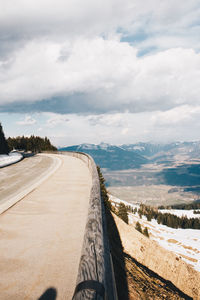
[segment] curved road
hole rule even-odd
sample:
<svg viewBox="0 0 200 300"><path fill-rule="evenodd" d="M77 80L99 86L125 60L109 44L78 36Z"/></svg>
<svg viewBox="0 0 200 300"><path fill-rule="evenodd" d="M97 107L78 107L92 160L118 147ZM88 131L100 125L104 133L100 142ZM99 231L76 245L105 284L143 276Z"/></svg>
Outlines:
<svg viewBox="0 0 200 300"><path fill-rule="evenodd" d="M19 163L0 169L0 213L2 213L13 205L38 186L54 172L60 166L61 162L59 158L54 155L48 155L40 154L25 159Z"/></svg>
<svg viewBox="0 0 200 300"><path fill-rule="evenodd" d="M74 291L84 232L87 216L92 179L89 170L84 162L76 158L65 155L42 155L37 164L37 172L38 180L34 180L33 185L38 181L41 184L16 204L0 215L0 299L8 300L21 299L38 299L48 288L53 287L56 291L57 296L56 299L71 299ZM31 164L34 158L29 158L27 161L23 161L17 164L1 170L10 170L10 176L13 176L12 167L16 172L16 166L24 163ZM54 173L49 176L44 171L41 177L39 166L44 164L44 161L46 165L43 169L48 168L48 172ZM24 180L24 185L27 189L26 174L22 173L20 175ZM10 180L9 174L4 175L5 179ZM11 198L12 192L11 191L8 198ZM0 191L3 187L0 182ZM29 181L29 188L31 184Z"/></svg>

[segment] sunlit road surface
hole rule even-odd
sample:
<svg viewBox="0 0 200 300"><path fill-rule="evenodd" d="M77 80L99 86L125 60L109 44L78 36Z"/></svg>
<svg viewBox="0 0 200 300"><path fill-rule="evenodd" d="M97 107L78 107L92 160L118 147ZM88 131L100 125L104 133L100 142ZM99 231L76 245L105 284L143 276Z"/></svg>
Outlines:
<svg viewBox="0 0 200 300"><path fill-rule="evenodd" d="M19 163L6 167L0 169L0 213L4 212L7 209L20 200L26 195L30 192L37 187L46 179L58 168L62 161L55 155L48 155L40 154L25 159Z"/></svg>
<svg viewBox="0 0 200 300"><path fill-rule="evenodd" d="M61 163L58 168L53 174L19 202L0 215L0 299L8 300L21 299L37 299L50 287L55 289L57 295L56 299L71 299L74 291L84 232L87 216L91 183L91 176L86 165L79 159L64 155L54 155ZM20 176L26 178L26 174L22 172Z"/></svg>

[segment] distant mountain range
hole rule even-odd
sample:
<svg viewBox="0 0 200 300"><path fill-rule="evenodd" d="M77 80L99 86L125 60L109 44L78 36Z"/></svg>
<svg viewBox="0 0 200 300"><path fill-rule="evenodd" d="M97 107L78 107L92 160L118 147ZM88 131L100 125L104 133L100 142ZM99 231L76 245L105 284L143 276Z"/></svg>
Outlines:
<svg viewBox="0 0 200 300"><path fill-rule="evenodd" d="M200 155L200 141L197 141L193 142L177 142L165 144L164 144L141 143L125 145L120 146L124 149L136 152L137 153L146 157L153 158L158 155L158 156L163 154L168 155L173 155L171 156L178 155L186 155L191 158L198 158Z"/></svg>
<svg viewBox="0 0 200 300"><path fill-rule="evenodd" d="M102 143L98 145L90 144L84 144L67 147L58 149L61 151L78 151L82 152L87 153L92 156L96 163L98 165L102 168L104 168L112 170L120 170L127 169L138 168L143 164L147 163L148 159L134 151L127 150L120 147L103 143Z"/></svg>
<svg viewBox="0 0 200 300"><path fill-rule="evenodd" d="M134 144L127 144L119 146L102 143L98 145L92 144L84 144L76 145L68 147L60 148L59 151L78 151L87 153L93 157L97 165L100 165L100 167L112 170L118 170L138 168L143 164L150 163L160 163L165 164L179 160L183 160L200 159L200 141L197 142L180 142L165 144L140 143Z"/></svg>

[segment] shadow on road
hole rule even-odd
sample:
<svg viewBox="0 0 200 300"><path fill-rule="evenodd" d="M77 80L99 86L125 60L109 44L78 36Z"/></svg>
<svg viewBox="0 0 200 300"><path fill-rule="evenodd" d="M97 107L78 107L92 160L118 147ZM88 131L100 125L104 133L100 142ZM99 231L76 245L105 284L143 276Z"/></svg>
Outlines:
<svg viewBox="0 0 200 300"><path fill-rule="evenodd" d="M55 300L57 296L57 292L55 288L48 288L40 297L40 298L37 299L39 300Z"/></svg>

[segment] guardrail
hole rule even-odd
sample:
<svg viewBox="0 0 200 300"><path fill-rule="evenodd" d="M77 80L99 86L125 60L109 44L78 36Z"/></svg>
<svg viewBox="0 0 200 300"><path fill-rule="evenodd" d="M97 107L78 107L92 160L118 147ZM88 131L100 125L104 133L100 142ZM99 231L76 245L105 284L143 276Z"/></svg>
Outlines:
<svg viewBox="0 0 200 300"><path fill-rule="evenodd" d="M109 243L106 228L106 223L104 205L100 195L100 185L96 165L91 157L85 153L77 152L62 152L62 154L73 156L79 158L87 164L92 176L92 186L90 196L90 201L87 222L85 230L84 238L77 279L77 284L74 293L73 300L92 300L94 299L101 300L105 299L110 300L117 300L117 296L113 269L109 246Z"/></svg>

